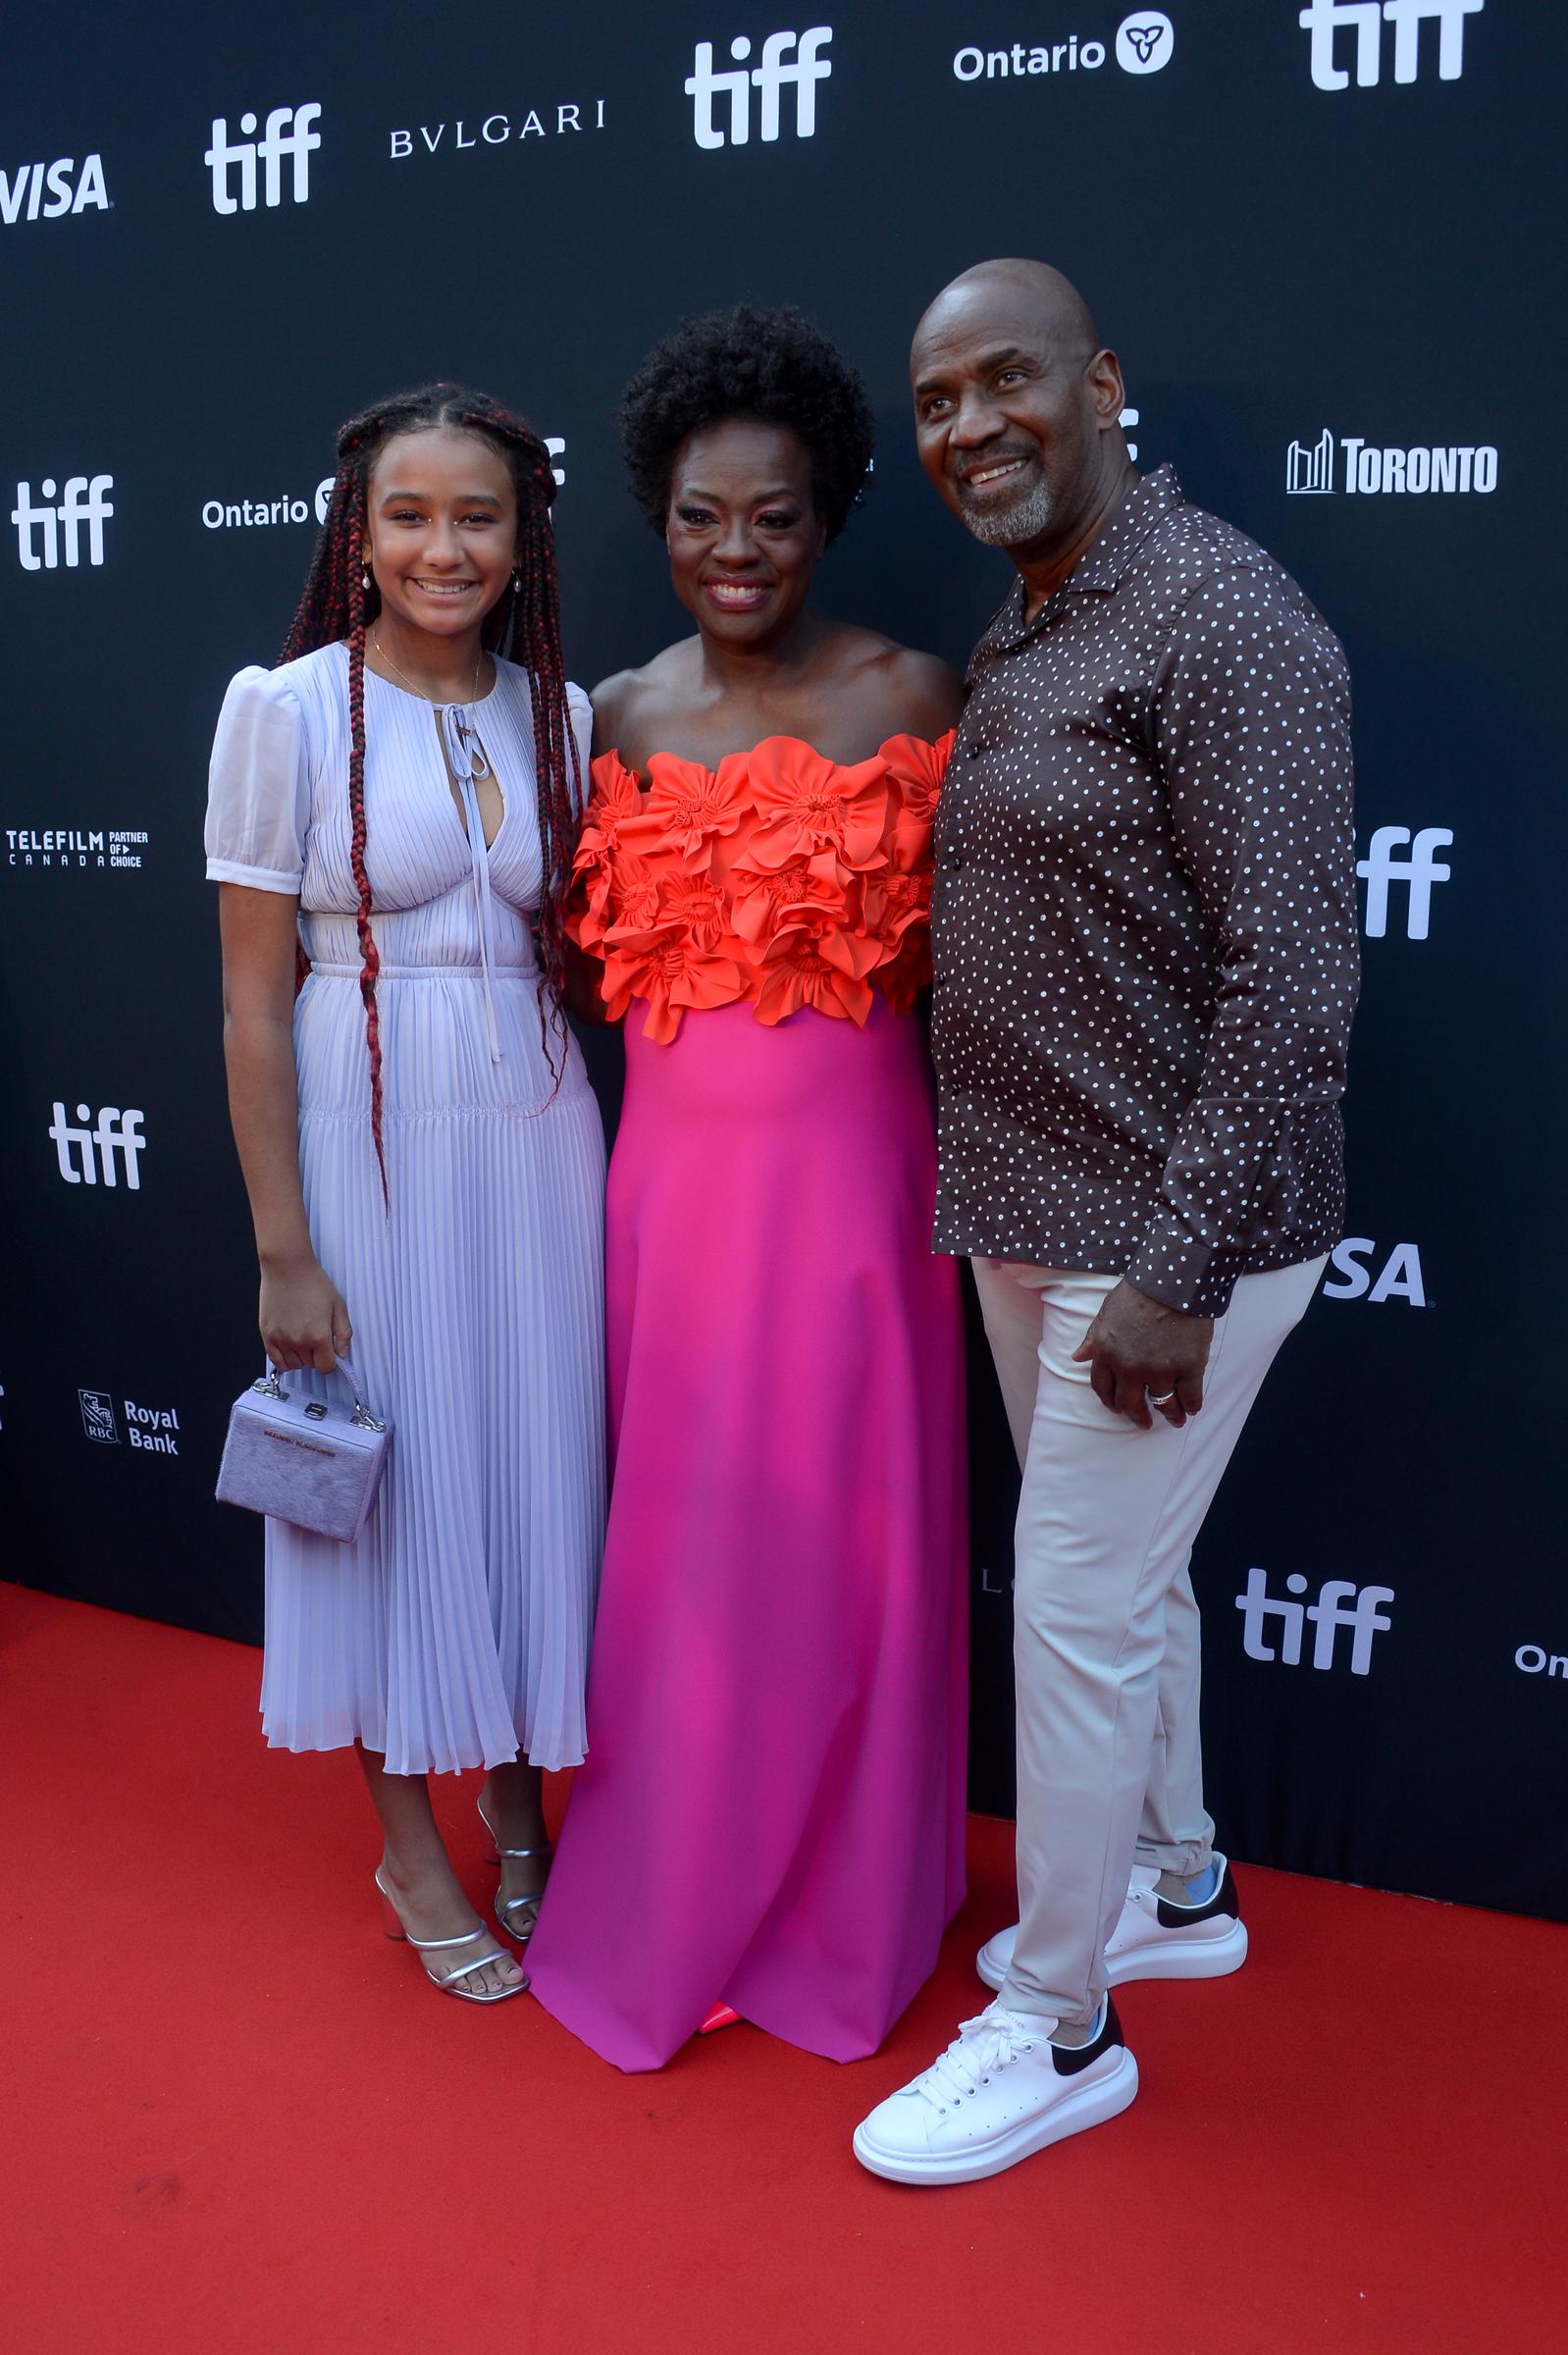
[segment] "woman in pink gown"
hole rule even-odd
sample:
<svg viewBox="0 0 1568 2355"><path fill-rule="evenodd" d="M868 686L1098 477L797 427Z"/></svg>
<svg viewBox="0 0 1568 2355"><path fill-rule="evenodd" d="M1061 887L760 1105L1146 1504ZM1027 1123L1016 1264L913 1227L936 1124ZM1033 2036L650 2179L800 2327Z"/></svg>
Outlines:
<svg viewBox="0 0 1568 2355"><path fill-rule="evenodd" d="M698 632L599 690L594 791L578 854L574 929L609 1017L626 1015L627 1085L607 1200L607 1317L613 1492L588 1700L589 1740L529 1956L534 1991L555 2016L623 2069L660 2067L719 2004L795 2044L841 2061L869 2055L929 1973L963 1890L966 1615L962 1341L956 1266L929 1250L936 1172L932 1097L916 995L926 977L931 818L961 689L945 664L809 612L812 569L853 503L870 454L870 418L859 381L818 334L792 314L743 311L688 323L645 363L622 412L635 488L669 547L673 584Z"/></svg>

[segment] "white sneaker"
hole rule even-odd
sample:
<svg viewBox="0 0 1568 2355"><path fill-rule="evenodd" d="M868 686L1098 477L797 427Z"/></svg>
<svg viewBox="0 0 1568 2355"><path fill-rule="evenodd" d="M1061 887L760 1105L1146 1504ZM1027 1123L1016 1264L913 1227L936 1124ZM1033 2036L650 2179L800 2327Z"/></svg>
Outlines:
<svg viewBox="0 0 1568 2355"><path fill-rule="evenodd" d="M1239 1916L1239 1899L1228 1860L1216 1855L1222 1876L1215 1897L1196 1906L1176 1906L1156 1893L1157 1872L1153 1867L1136 1866L1120 1918L1106 1949L1107 1977L1112 1987L1136 1979L1200 1979L1226 1975L1241 1967L1248 1950L1248 1933ZM999 1932L980 1949L975 1962L978 1975L990 1988L1001 1989L1011 1965L1019 1927L1014 1925Z"/></svg>
<svg viewBox="0 0 1568 2355"><path fill-rule="evenodd" d="M1131 2104L1139 2086L1136 2063L1124 2045L1114 2006L1107 1995L1086 2045L1067 2048L1051 2042L1055 2018L1017 2014L994 2002L978 2016L963 2023L958 2036L931 2067L878 2105L854 2134L853 2149L861 2164L880 2176L908 2184L953 2184L986 2177L1081 2129L1109 2120Z"/></svg>

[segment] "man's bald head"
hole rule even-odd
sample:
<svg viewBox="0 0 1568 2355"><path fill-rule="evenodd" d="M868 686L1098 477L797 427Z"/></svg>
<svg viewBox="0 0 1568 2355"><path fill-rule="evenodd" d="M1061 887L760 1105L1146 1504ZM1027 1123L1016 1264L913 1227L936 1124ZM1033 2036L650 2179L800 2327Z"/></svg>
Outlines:
<svg viewBox="0 0 1568 2355"><path fill-rule="evenodd" d="M1100 347L1094 321L1082 294L1063 273L1049 265L1026 257L993 259L970 267L949 283L926 309L915 330L912 362L930 333L972 325L994 314L1013 317L1021 325L1026 321L1039 340L1057 354L1079 353L1086 359Z"/></svg>
<svg viewBox="0 0 1568 2355"><path fill-rule="evenodd" d="M1016 562L1044 577L1056 559L1078 545L1133 479L1120 423L1124 396L1117 355L1101 347L1092 315L1077 288L1058 270L1032 259L1014 257L983 262L957 276L928 306L915 334L911 362L917 444L922 466L948 505L981 541L1010 550Z"/></svg>

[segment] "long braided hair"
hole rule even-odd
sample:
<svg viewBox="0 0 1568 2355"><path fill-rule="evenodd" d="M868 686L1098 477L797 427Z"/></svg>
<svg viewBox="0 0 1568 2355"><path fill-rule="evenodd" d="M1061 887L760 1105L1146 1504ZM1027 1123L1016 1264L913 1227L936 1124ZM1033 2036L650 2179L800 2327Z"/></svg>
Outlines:
<svg viewBox="0 0 1568 2355"><path fill-rule="evenodd" d="M279 660L287 662L328 644L347 641L351 745L348 783L351 868L357 892L357 925L370 1075L372 1131L385 1197L388 1184L382 1133L382 1056L376 989L379 966L366 865L364 662L365 634L382 607L375 581L366 586L364 554L369 479L384 445L395 435L445 428L473 433L492 443L509 468L518 503L516 559L507 587L481 624L484 648L526 667L532 703L538 817L544 877L537 930L545 986L540 995L541 1035L557 1089L566 1064L551 1051L551 1032L564 1050L566 1038L564 905L582 796L578 755L569 715L560 641L553 539L549 514L556 488L548 449L522 418L487 395L440 382L376 404L344 422L337 437L337 474L303 592Z"/></svg>

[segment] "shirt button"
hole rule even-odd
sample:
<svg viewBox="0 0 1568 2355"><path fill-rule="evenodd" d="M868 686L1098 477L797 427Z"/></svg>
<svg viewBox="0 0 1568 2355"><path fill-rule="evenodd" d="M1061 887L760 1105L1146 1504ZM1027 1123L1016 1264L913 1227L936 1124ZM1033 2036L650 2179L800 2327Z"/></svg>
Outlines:
<svg viewBox="0 0 1568 2355"><path fill-rule="evenodd" d="M984 748L977 742L970 742L966 748L966 757L970 759L981 758Z"/></svg>

